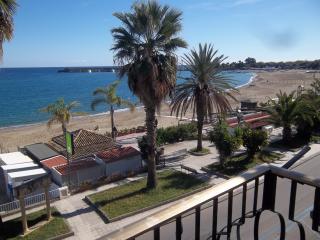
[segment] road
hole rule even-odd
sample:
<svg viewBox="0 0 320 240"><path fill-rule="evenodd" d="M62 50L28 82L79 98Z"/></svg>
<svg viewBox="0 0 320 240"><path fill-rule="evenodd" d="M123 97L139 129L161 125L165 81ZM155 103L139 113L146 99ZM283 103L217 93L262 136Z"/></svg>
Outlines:
<svg viewBox="0 0 320 240"><path fill-rule="evenodd" d="M298 184L296 200L295 217L298 221L303 222L306 233L306 239L320 239L320 234L316 233L311 230L311 225L310 212L313 208L314 192L314 188L307 186ZM276 210L282 214L286 220L286 239L299 239L299 232L296 224L288 220L288 212L290 193L291 182L290 180L278 178L277 184L276 201ZM279 234L280 228L279 221L276 215L266 211L261 216L259 230L259 240L279 239ZM201 216L201 239L210 239L212 219L212 207L207 205L202 207ZM320 157L318 156L294 168L293 170L309 175L320 178ZM184 217L182 221L183 225L183 233L182 238L187 240L194 239L194 230L195 226L194 222L195 216L196 215L192 214ZM227 225L227 201L223 199L219 199L218 214L218 230ZM160 231L161 239L175 239L175 223L171 223L161 227ZM253 239L253 219L249 219L241 228L241 239L247 240L249 239ZM233 219L237 218L241 216L242 194L234 195L233 202ZM248 190L247 197L247 211L252 209L253 199L253 190L252 188ZM263 184L260 184L259 188L258 203L258 208L261 207L261 200L263 189ZM135 239L153 239L153 233L149 232ZM235 228L234 226L231 239L236 239ZM220 239L226 239L224 236Z"/></svg>

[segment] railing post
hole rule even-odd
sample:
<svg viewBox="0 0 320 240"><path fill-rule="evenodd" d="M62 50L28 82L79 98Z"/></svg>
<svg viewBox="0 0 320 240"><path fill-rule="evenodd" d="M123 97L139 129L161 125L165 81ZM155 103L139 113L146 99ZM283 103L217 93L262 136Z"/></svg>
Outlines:
<svg viewBox="0 0 320 240"><path fill-rule="evenodd" d="M312 230L317 231L320 223L320 188L317 187L315 190L314 203L314 205L312 217Z"/></svg>
<svg viewBox="0 0 320 240"><path fill-rule="evenodd" d="M196 210L195 215L195 240L200 240L200 215L201 207L199 206L194 210Z"/></svg>
<svg viewBox="0 0 320 240"><path fill-rule="evenodd" d="M183 231L182 224L181 216L178 216L176 219L176 240L181 240L182 235Z"/></svg>
<svg viewBox="0 0 320 240"><path fill-rule="evenodd" d="M213 201L213 211L212 215L213 213L212 220L212 240L216 240L217 230L217 223L218 207L218 198L215 198Z"/></svg>
<svg viewBox="0 0 320 240"><path fill-rule="evenodd" d="M269 210L274 211L275 207L276 191L277 180L277 176L275 175L270 171L265 174L264 183L263 195L262 206L262 210Z"/></svg>

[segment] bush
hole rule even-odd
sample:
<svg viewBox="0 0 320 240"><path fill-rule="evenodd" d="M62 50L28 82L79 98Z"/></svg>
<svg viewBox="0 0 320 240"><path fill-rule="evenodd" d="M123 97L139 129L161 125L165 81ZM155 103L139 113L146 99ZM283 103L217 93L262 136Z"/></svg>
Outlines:
<svg viewBox="0 0 320 240"><path fill-rule="evenodd" d="M147 148L148 150L147 146L148 148L147 142L147 138L146 136L142 136L142 138L138 139L138 146L140 150L141 154L141 158L145 160L147 159L148 155Z"/></svg>
<svg viewBox="0 0 320 240"><path fill-rule="evenodd" d="M247 148L247 151L249 159L252 159L257 152L261 150L261 147L265 146L267 143L268 136L266 132L261 130L258 130L247 128L243 130L242 138L243 142L243 146Z"/></svg>
<svg viewBox="0 0 320 240"><path fill-rule="evenodd" d="M158 146L168 143L175 143L175 142L193 139L196 137L197 128L195 123L190 123L188 124L183 124L176 126L172 126L165 128L159 128L157 131L157 137L156 141Z"/></svg>
<svg viewBox="0 0 320 240"><path fill-rule="evenodd" d="M230 157L233 153L235 151L241 146L241 143L240 130L236 131L232 134L228 131L228 127L227 123L223 122L221 122L214 127L214 130L209 133L209 137L211 142L214 143L219 153L220 160L220 164L223 165Z"/></svg>

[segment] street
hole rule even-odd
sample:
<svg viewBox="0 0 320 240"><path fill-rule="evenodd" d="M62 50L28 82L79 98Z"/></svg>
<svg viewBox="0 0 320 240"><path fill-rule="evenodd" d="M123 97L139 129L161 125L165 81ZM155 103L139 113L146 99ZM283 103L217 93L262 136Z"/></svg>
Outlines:
<svg viewBox="0 0 320 240"><path fill-rule="evenodd" d="M314 188L304 185L298 184L295 209L295 219L303 223L306 234L306 239L320 239L320 235L311 230L311 223L310 212L313 208ZM286 222L286 239L299 239L299 231L296 223L288 220L288 212L290 195L291 181L287 179L282 179L278 177L276 197L276 210L282 214ZM279 239L280 225L277 215L266 210L261 216L259 230L259 240ZM202 205L201 218L201 239L210 239L212 225L212 209L211 204ZM318 177L320 172L320 157L318 156L292 169L292 170L316 177ZM194 239L195 223L195 214L186 214L182 221L183 231L182 239ZM219 201L218 208L218 232L223 227L227 225L227 199L222 197ZM241 239L253 239L254 218L250 219L246 219L246 223L240 228ZM161 239L175 239L175 221L160 228L160 233ZM233 220L241 216L242 198L242 194L236 194L233 199ZM253 200L253 189L249 184L247 195L247 212L252 210ZM261 201L263 189L263 183L259 185L258 205L258 210L261 206ZM136 239L153 239L153 233L149 232ZM236 227L233 227L231 237L231 239L236 239ZM220 239L227 239L223 235Z"/></svg>

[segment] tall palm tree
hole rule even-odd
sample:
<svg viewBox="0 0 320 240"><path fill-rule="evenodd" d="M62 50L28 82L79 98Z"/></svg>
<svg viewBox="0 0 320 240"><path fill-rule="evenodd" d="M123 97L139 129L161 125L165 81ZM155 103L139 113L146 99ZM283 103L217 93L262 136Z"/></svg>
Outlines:
<svg viewBox="0 0 320 240"><path fill-rule="evenodd" d="M110 106L111 126L111 128L112 138L115 139L115 134L114 113L114 105L121 106L125 106L129 107L131 111L133 111L135 107L135 105L129 101L120 97L116 95L116 91L120 81L114 81L114 82L107 86L102 88L97 88L93 93L93 95L97 97L92 101L91 106L92 109L95 110L95 108L99 105L103 104L109 106Z"/></svg>
<svg viewBox="0 0 320 240"><path fill-rule="evenodd" d="M185 115L188 109L192 109L194 119L196 113L197 119L198 138L197 141L197 151L202 151L202 132L204 120L209 118L210 120L214 112L220 113L224 113L232 109L229 102L229 98L236 100L234 96L235 89L232 87L231 80L221 73L220 64L226 58L222 55L216 56L218 50L214 51L213 46L205 44L203 47L200 43L198 51L194 49L188 54L184 54L184 60L187 70L191 72L191 76L189 78L185 78L185 81L177 86L175 90L175 94L172 100L171 106L172 106L171 115L175 112L177 117L179 116Z"/></svg>
<svg viewBox="0 0 320 240"><path fill-rule="evenodd" d="M51 117L48 121L47 123L48 127L52 127L50 126L55 123L60 123L62 128L63 134L67 133L66 132L66 127L70 120L72 116L71 110L79 106L79 102L75 101L69 103L65 103L64 99L60 97L60 99L44 108L40 109L41 112L45 112L51 115Z"/></svg>
<svg viewBox="0 0 320 240"><path fill-rule="evenodd" d="M127 74L129 88L140 100L144 105L146 116L147 137L148 145L148 167L147 188L154 188L157 184L155 162L156 129L157 125L155 114L160 107L162 100L173 90L176 81L177 63L177 59L174 53L178 48L187 46L186 42L177 36L182 29L181 22L182 13L166 5L162 6L157 1L150 1L146 2L137 2L132 5L132 12L124 13L115 13L114 15L122 22L122 26L112 29L112 33L114 40L114 44L112 50L115 52L114 59L120 66L119 76L121 77Z"/></svg>
<svg viewBox="0 0 320 240"><path fill-rule="evenodd" d="M268 121L275 124L283 127L283 137L282 135L283 142L287 143L291 141L292 135L292 130L291 126L296 123L303 121L308 122L312 125L314 113L314 108L309 104L307 104L306 100L302 97L296 97L296 92L294 91L289 94L284 92L280 91L280 93L276 94L276 99L269 99L267 106L264 110L271 115Z"/></svg>
<svg viewBox="0 0 320 240"><path fill-rule="evenodd" d="M2 59L3 55L3 44L5 41L9 41L12 39L13 35L13 26L14 28L13 16L15 13L18 5L15 0L0 0L0 59Z"/></svg>

